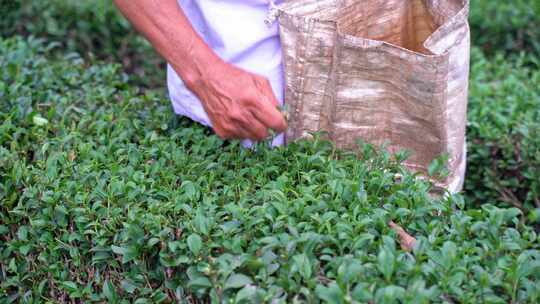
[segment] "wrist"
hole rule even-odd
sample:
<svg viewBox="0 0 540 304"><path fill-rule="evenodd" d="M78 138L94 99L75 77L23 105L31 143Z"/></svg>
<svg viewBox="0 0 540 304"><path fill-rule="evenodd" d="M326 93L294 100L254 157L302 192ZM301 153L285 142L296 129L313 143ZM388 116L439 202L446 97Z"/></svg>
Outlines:
<svg viewBox="0 0 540 304"><path fill-rule="evenodd" d="M171 63L172 66L182 79L188 89L196 93L199 90L203 88L213 74L217 67L225 63L222 59L209 48L206 45L201 48L193 48L189 55L184 60L180 60Z"/></svg>

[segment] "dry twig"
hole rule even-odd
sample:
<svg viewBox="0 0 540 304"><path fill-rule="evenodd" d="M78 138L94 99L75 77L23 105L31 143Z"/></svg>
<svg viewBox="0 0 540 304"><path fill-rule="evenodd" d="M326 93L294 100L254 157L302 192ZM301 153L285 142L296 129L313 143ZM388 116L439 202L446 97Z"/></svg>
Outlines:
<svg viewBox="0 0 540 304"><path fill-rule="evenodd" d="M403 228L392 221L391 222L390 220L389 225L398 235L400 240L399 241L402 249L409 252L412 251L417 241L416 239L406 232Z"/></svg>

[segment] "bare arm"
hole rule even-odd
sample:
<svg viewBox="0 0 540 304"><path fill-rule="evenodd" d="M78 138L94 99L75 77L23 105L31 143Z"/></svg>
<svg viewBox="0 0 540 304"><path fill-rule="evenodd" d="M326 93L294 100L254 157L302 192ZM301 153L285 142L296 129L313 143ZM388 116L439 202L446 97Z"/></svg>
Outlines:
<svg viewBox="0 0 540 304"><path fill-rule="evenodd" d="M221 60L208 46L195 31L176 0L114 0L115 4L126 17L151 43L158 53L167 60L183 80L188 88L199 98L213 125L215 133L222 138L235 138L260 140L267 137L269 128L282 133L286 128L286 123L283 117L276 107L278 103L267 79L236 67Z"/></svg>

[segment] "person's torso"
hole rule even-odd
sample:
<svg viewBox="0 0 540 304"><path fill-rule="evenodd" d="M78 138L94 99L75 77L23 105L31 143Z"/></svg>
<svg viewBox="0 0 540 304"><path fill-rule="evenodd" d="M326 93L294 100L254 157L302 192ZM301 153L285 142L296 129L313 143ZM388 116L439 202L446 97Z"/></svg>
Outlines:
<svg viewBox="0 0 540 304"><path fill-rule="evenodd" d="M268 78L271 84L277 99L283 102L283 81L282 56L277 23L270 25L265 24L270 8L270 0L178 0L179 4L195 29L207 44L224 60L246 70ZM169 93L175 112L207 125L211 124L198 99L185 86L174 70L169 65L168 70L168 81ZM278 4L283 0L276 0L272 2Z"/></svg>
<svg viewBox="0 0 540 304"><path fill-rule="evenodd" d="M248 68L256 65L258 70L263 68L262 64L274 65L277 58L271 51L279 51L277 43L277 25L268 26L264 21L268 15L271 0L177 0L196 30L211 47L226 61ZM257 52L257 56L252 57L248 56ZM274 0L274 3L282 2Z"/></svg>

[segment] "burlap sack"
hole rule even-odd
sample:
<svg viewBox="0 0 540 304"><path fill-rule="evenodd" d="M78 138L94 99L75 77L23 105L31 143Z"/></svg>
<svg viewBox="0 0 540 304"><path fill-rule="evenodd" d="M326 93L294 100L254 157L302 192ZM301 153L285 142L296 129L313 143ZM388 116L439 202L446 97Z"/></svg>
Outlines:
<svg viewBox="0 0 540 304"><path fill-rule="evenodd" d="M425 173L432 160L444 154L448 154L450 175L445 179L435 181L437 185L453 192L460 190L463 183L466 159L465 136L469 65L470 38L468 20L469 0L290 0L276 8L283 48L286 77L285 101L288 105L289 119L288 141L307 136L314 131L323 130L340 148L354 148L358 139L377 144L389 143L388 149L393 152L403 149L413 152L405 165L414 170Z"/></svg>

